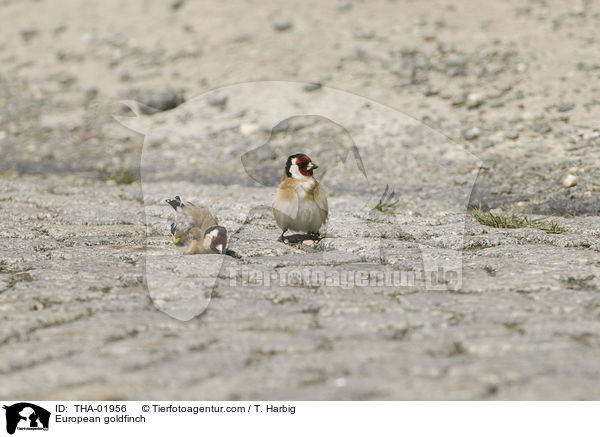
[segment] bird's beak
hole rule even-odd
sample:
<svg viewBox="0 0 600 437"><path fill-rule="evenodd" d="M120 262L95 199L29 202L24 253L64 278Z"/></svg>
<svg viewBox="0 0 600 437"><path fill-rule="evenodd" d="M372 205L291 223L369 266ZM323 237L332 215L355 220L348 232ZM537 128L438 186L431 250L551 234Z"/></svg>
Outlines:
<svg viewBox="0 0 600 437"><path fill-rule="evenodd" d="M318 168L318 165L315 164L311 162L308 165L308 169L310 170L314 170Z"/></svg>
<svg viewBox="0 0 600 437"><path fill-rule="evenodd" d="M224 252L224 246L221 244L220 244L216 246L217 249L220 254L223 254Z"/></svg>

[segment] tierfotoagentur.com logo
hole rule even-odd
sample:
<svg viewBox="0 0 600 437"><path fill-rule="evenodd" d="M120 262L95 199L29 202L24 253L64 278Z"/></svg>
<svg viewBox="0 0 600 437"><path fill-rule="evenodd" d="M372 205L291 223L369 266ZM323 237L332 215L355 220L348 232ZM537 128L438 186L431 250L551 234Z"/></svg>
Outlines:
<svg viewBox="0 0 600 437"><path fill-rule="evenodd" d="M343 289L351 289L355 287L393 287L397 288L412 287L422 284L428 288L443 287L452 290L458 289L460 282L458 272L454 270L446 271L440 266L437 271L417 271L413 270L403 271L386 269L380 270L365 270L357 269L347 270L311 269L295 269L276 271L268 271L243 267L229 267L229 285L233 287L242 286L257 287L284 286L296 287L300 286L309 288L322 287L339 287Z"/></svg>
<svg viewBox="0 0 600 437"><path fill-rule="evenodd" d="M10 435L14 434L16 430L23 431L31 431L48 430L51 413L45 409L37 405L30 403L22 402L8 406L4 405L6 420L6 430Z"/></svg>
<svg viewBox="0 0 600 437"><path fill-rule="evenodd" d="M116 116L120 123L144 135L140 169L147 239L144 282L156 308L183 322L204 313L214 295L243 293L245 288L267 288L276 294L287 292L280 288L339 290L368 287L432 290L460 290L462 286L462 256L467 208L481 162L463 147L420 121L370 99L328 87L308 88L306 83L274 81L241 83L216 89L189 100L171 111L150 114L139 102L125 101L129 116Z"/></svg>

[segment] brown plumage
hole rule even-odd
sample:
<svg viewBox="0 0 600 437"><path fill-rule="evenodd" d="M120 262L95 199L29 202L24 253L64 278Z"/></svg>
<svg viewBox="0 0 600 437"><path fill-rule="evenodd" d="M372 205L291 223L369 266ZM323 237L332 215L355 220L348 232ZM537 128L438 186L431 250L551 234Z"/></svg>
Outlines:
<svg viewBox="0 0 600 437"><path fill-rule="evenodd" d="M313 176L313 170L318 168L306 154L297 154L289 157L286 163L283 180L279 187L273 206L273 213L276 222L283 232L279 238L281 242L287 230L304 232L314 235L318 235L320 229L326 222L328 215L328 205L325 193L318 182Z"/></svg>
<svg viewBox="0 0 600 437"><path fill-rule="evenodd" d="M221 226L218 226L218 222L208 209L197 206L189 202L183 203L177 195L175 198L167 201L175 210L177 214L176 220L171 226L171 233L174 239L176 245L184 247L184 253L188 254L211 253L225 253L228 241L226 229Z"/></svg>

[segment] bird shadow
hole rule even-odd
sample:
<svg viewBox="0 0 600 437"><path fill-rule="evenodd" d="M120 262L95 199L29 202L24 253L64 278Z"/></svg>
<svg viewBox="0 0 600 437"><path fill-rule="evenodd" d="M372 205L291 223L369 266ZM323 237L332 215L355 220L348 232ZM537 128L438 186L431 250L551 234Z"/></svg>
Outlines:
<svg viewBox="0 0 600 437"><path fill-rule="evenodd" d="M289 244L298 244L308 240L318 242L322 240L325 236L324 235L302 234L292 234L284 237L284 243Z"/></svg>

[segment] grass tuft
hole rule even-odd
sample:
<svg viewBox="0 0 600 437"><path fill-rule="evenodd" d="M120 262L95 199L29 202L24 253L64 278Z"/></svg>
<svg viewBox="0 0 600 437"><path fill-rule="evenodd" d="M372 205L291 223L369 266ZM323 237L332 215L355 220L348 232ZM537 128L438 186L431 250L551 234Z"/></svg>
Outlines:
<svg viewBox="0 0 600 437"><path fill-rule="evenodd" d="M395 193L393 190L388 194L389 187L387 184L381 197L378 202L373 208L374 209L379 211L385 214L395 214L398 207L398 199L395 199Z"/></svg>
<svg viewBox="0 0 600 437"><path fill-rule="evenodd" d="M120 172L112 173L106 173L102 179L104 182L112 180L116 182L119 185L128 185L133 183L139 180L138 176L134 172L129 169L125 169Z"/></svg>
<svg viewBox="0 0 600 437"><path fill-rule="evenodd" d="M533 228L541 230L551 234L559 234L567 231L567 229L561 226L553 220L550 220L546 218L532 218L525 216L519 216L513 213L509 215L507 214L495 214L489 211L485 211L480 208L470 210L473 217L482 225L498 228L514 229L519 228Z"/></svg>

